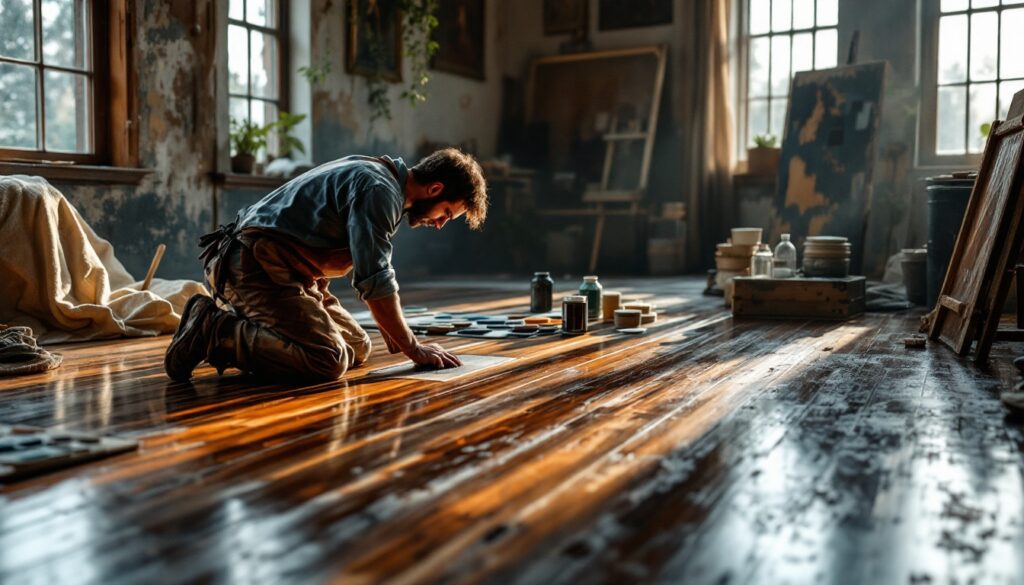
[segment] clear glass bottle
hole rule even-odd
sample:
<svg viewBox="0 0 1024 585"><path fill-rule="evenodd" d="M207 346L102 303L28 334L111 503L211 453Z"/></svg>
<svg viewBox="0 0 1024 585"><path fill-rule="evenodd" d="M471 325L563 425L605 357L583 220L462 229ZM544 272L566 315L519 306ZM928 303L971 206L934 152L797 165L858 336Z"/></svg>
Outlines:
<svg viewBox="0 0 1024 585"><path fill-rule="evenodd" d="M771 278L773 274L773 255L768 245L763 243L758 246L757 250L753 256L751 266L751 277Z"/></svg>
<svg viewBox="0 0 1024 585"><path fill-rule="evenodd" d="M773 278L791 278L796 276L797 266L797 252L795 247L790 240L790 234L786 233L781 235L781 240L775 249Z"/></svg>
<svg viewBox="0 0 1024 585"><path fill-rule="evenodd" d="M587 297L587 311L589 319L599 319L601 315L601 305L602 287L598 280L597 276L588 275L584 277L584 281L579 288L579 294Z"/></svg>

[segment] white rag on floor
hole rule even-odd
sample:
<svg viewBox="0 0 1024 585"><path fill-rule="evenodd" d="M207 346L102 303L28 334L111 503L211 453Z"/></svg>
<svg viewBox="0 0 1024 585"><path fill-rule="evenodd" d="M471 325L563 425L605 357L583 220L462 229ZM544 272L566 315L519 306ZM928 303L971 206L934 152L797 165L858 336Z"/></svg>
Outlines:
<svg viewBox="0 0 1024 585"><path fill-rule="evenodd" d="M147 291L140 291L141 281L135 281L115 256L111 244L98 236L60 192L41 177L0 176L0 323L31 327L41 344L47 344L121 337L155 336L176 331L184 303L194 294L206 294L205 288L196 281L154 279Z"/></svg>

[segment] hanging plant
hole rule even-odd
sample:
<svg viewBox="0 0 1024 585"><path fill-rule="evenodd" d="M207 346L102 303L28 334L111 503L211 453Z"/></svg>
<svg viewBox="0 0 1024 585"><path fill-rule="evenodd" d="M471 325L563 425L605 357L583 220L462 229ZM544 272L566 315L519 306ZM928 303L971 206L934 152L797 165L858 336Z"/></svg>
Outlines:
<svg viewBox="0 0 1024 585"><path fill-rule="evenodd" d="M439 46L432 38L432 31L440 23L435 15L438 9L439 0L402 0L403 21L403 53L410 61L412 74L410 84L401 94L402 98L408 100L413 107L427 99L426 86L429 81L428 68L432 57L437 53Z"/></svg>
<svg viewBox="0 0 1024 585"><path fill-rule="evenodd" d="M437 12L439 0L393 0L393 7L399 12L394 25L400 29L393 35L381 27L381 19L373 20L358 12L360 4L358 0L351 0L350 16L358 25L358 31L352 30L359 43L350 43L349 66L350 72L364 75L367 80L371 124L378 119L392 119L391 102L388 90L389 82L401 82L401 56L410 61L411 79L401 94L401 98L414 107L427 99L426 85L429 81L429 65L439 46L431 37L432 30L438 25ZM389 39L394 39L394 46L389 46ZM380 3L375 10L380 11Z"/></svg>

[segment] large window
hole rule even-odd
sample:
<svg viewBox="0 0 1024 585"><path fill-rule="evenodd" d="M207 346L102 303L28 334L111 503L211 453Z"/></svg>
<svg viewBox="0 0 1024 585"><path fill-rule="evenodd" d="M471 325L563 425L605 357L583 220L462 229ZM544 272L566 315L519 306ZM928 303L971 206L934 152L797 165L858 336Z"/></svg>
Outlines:
<svg viewBox="0 0 1024 585"><path fill-rule="evenodd" d="M739 101L740 137L738 142L742 149L753 144L754 136L771 134L781 141L783 133L791 78L795 72L836 67L838 51L838 0L742 0L744 9L742 13L741 59L746 65L746 75L740 81Z"/></svg>
<svg viewBox="0 0 1024 585"><path fill-rule="evenodd" d="M29 159L36 160L52 159L97 162L103 158L106 132L105 119L95 105L104 102L105 79L97 82L106 64L104 51L95 49L105 46L96 41L103 35L104 18L93 18L94 2L90 0L1 0L0 5L0 158L7 160Z"/></svg>
<svg viewBox="0 0 1024 585"><path fill-rule="evenodd" d="M230 0L228 34L229 86L229 112L231 117L238 121L249 120L256 124L262 125L277 119L280 112L287 110L287 96L284 34L285 0Z"/></svg>
<svg viewBox="0 0 1024 585"><path fill-rule="evenodd" d="M972 162L983 152L986 138L981 126L1005 117L1013 94L1024 88L1024 0L930 0L926 5L925 21L927 25L924 73L926 90L922 113L921 159L925 163L945 163L960 164Z"/></svg>

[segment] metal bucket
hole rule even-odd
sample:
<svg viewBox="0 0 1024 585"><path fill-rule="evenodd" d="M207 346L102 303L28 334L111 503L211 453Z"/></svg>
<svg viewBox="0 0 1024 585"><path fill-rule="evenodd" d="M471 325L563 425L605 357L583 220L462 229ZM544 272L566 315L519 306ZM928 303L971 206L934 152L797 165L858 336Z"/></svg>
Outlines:
<svg viewBox="0 0 1024 585"><path fill-rule="evenodd" d="M926 178L928 203L928 243L927 266L927 306L931 307L935 305L947 271L950 260L975 181L975 178L959 178L948 175Z"/></svg>

